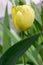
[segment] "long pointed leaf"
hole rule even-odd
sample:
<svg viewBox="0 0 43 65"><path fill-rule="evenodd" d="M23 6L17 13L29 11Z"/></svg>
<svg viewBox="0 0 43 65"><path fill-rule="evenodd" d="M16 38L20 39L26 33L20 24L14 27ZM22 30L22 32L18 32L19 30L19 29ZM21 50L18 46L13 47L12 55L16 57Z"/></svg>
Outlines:
<svg viewBox="0 0 43 65"><path fill-rule="evenodd" d="M11 45L11 40L9 36L7 35L5 27L3 27L3 52L5 52ZM6 26L10 31L9 19L8 12L7 8L8 9L6 5L5 17L4 18L4 23L2 24L6 25Z"/></svg>
<svg viewBox="0 0 43 65"><path fill-rule="evenodd" d="M28 38L21 41L14 45L10 48L8 48L10 49L6 51L4 55L0 58L0 65L12 65L16 63L17 61L24 53L33 43L39 36L41 34L43 34L43 30L42 32L36 34Z"/></svg>

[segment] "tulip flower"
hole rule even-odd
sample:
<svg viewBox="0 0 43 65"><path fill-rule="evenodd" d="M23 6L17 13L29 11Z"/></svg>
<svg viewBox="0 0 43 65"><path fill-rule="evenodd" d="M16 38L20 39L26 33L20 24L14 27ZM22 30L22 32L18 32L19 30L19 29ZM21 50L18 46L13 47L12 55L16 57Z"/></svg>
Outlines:
<svg viewBox="0 0 43 65"><path fill-rule="evenodd" d="M12 6L12 18L15 28L20 31L24 31L29 29L33 24L35 16L35 13L33 9L30 5L20 5L16 6Z"/></svg>

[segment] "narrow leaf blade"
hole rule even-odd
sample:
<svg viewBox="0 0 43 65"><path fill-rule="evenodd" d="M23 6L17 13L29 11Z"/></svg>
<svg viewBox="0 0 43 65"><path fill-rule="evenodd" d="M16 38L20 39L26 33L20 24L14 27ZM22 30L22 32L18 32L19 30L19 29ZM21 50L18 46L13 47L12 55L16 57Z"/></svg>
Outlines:
<svg viewBox="0 0 43 65"><path fill-rule="evenodd" d="M11 45L11 40L9 36L7 35L5 27L3 27L3 52L5 52ZM10 31L9 19L8 12L7 8L8 9L6 5L5 17L4 18L4 23L2 24L6 25L6 26Z"/></svg>

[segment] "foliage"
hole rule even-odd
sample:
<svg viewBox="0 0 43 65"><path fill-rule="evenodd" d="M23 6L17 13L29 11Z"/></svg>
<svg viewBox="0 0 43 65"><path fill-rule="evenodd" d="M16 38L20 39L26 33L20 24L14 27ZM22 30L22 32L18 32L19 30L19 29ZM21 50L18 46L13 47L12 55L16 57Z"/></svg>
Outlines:
<svg viewBox="0 0 43 65"><path fill-rule="evenodd" d="M20 63L26 65L27 63L31 65L33 64L34 65L43 65L43 23L42 25L43 21L43 7L41 7L41 13L35 4L33 3L31 3L31 5L35 11L35 21L32 27L28 30L21 33L20 31L19 35L17 34L16 33L16 32L12 30L11 32L10 27L10 23L9 25L10 22L8 14L7 7L6 8L5 16L4 19L4 23L2 24L1 22L0 24L3 28L3 33L0 32L0 38L3 37L3 45L0 46L0 65L11 65L19 63L18 64ZM15 4L19 3L17 2L17 0ZM12 47L12 42L13 42L13 46ZM13 41L11 41L12 39ZM13 32L12 33L12 31L13 31ZM24 57L21 57L22 56Z"/></svg>

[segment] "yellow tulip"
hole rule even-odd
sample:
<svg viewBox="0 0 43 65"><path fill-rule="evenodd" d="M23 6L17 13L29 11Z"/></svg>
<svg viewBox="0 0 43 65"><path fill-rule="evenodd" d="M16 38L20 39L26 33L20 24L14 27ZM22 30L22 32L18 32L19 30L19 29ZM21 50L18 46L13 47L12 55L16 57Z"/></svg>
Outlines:
<svg viewBox="0 0 43 65"><path fill-rule="evenodd" d="M32 25L34 21L35 15L35 13L33 9L30 5L20 5L18 6L12 6L12 18L14 25L17 30L24 31L30 28Z"/></svg>

